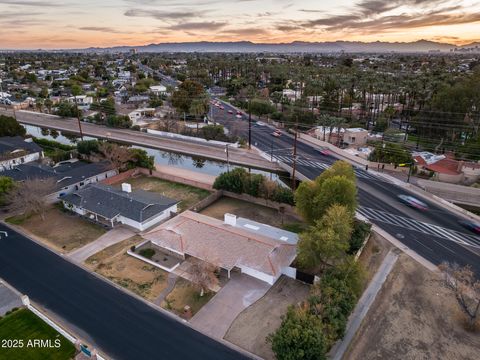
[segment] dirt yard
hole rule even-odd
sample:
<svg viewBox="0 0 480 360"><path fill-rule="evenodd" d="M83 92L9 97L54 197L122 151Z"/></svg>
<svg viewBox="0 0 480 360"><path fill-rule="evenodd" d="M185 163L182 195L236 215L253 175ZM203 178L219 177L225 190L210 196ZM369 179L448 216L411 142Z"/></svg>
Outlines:
<svg viewBox="0 0 480 360"><path fill-rule="evenodd" d="M133 190L138 189L160 193L165 196L180 201L178 205L179 211L184 211L206 197L211 193L205 190L182 184L167 181L152 177L140 176L139 177L131 178L126 181L132 185Z"/></svg>
<svg viewBox="0 0 480 360"><path fill-rule="evenodd" d="M142 241L141 237L135 236L107 248L87 259L85 263L91 269L101 275L150 301L154 300L167 285L166 281L168 273L131 256L126 253L132 246L137 244Z"/></svg>
<svg viewBox="0 0 480 360"><path fill-rule="evenodd" d="M373 232L359 259L367 271L367 277L365 283L365 288L369 284L387 254L393 246L390 242L378 235Z"/></svg>
<svg viewBox="0 0 480 360"><path fill-rule="evenodd" d="M216 293L210 292L206 293L201 297L200 294L199 289L190 282L184 279L179 277L176 282L173 290L166 296L165 301L162 302L161 306L166 309L172 311L178 315L182 316L186 305L190 306L192 316L200 310Z"/></svg>
<svg viewBox="0 0 480 360"><path fill-rule="evenodd" d="M268 292L262 298L246 309L235 319L225 336L226 340L247 350L267 360L274 360L275 358L270 346L266 341L266 337L280 326L281 322L281 317L286 313L288 306L296 304L306 299L309 292L309 286L284 276L282 276Z"/></svg>
<svg viewBox="0 0 480 360"><path fill-rule="evenodd" d="M456 301L451 293L441 285L440 276L429 271L403 253L388 278L343 359L392 359L435 359L470 360L479 359L480 339L480 334L473 334L464 330L459 319Z"/></svg>
<svg viewBox="0 0 480 360"><path fill-rule="evenodd" d="M245 218L280 228L285 227L289 230L296 227L297 223L301 228L302 225L297 218L289 215L284 215L283 224L282 221L282 217L277 210L263 206L240 200L227 197L223 197L200 212L202 214L207 215L224 221L224 213L230 213Z"/></svg>
<svg viewBox="0 0 480 360"><path fill-rule="evenodd" d="M27 218L21 216L17 216L7 219L6 221L22 228L36 237L48 246L62 253L67 253L73 250L81 247L95 240L106 232L106 229L98 225L92 223L68 211L59 209L61 207L54 206L47 211L45 215L45 220L42 219L40 215L33 215Z"/></svg>

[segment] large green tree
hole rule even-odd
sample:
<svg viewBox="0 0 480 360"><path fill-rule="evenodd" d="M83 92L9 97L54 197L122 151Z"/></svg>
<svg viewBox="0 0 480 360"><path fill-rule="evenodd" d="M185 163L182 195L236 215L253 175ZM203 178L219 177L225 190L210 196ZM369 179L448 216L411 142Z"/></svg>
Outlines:
<svg viewBox="0 0 480 360"><path fill-rule="evenodd" d="M322 324L319 318L302 309L290 307L283 319L281 325L276 332L272 334L268 337L268 341L272 343L272 349L278 360L322 360L326 359L326 341L323 332Z"/></svg>
<svg viewBox="0 0 480 360"><path fill-rule="evenodd" d="M192 106L195 102L201 101L204 109L206 109L208 101L205 91L202 85L195 81L187 79L179 86L177 90L173 93L171 98L172 104L179 112L190 113L191 110L198 109L198 105Z"/></svg>
<svg viewBox="0 0 480 360"><path fill-rule="evenodd" d="M23 136L27 133L26 132L25 128L18 123L15 118L7 116L1 115L0 116L0 137L7 136Z"/></svg>
<svg viewBox="0 0 480 360"><path fill-rule="evenodd" d="M337 161L312 182L302 182L295 193L295 198L297 209L307 222L313 224L324 215L329 207L334 204L338 204L346 206L351 213L354 213L357 205L357 191L355 181L355 175L352 166L348 163L344 161Z"/></svg>
<svg viewBox="0 0 480 360"><path fill-rule="evenodd" d="M346 207L341 205L335 204L328 209L325 215L306 231L300 234L300 238L298 244L298 254L297 259L303 268L320 271L333 266L346 257L353 228L353 216L350 210Z"/></svg>

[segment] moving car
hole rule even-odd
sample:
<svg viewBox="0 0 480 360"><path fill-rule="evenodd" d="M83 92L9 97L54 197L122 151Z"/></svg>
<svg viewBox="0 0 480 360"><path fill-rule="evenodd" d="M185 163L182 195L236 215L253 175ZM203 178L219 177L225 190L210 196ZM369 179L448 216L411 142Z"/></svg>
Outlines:
<svg viewBox="0 0 480 360"><path fill-rule="evenodd" d="M277 130L274 131L271 135L275 137L280 137L282 135L281 131L277 129Z"/></svg>
<svg viewBox="0 0 480 360"><path fill-rule="evenodd" d="M480 224L472 221L464 220L459 221L459 223L467 229L475 233L480 235Z"/></svg>
<svg viewBox="0 0 480 360"><path fill-rule="evenodd" d="M228 110L229 115L230 114L233 114L233 111L232 110Z"/></svg>
<svg viewBox="0 0 480 360"><path fill-rule="evenodd" d="M236 117L236 118L241 119L242 119L242 115L237 114Z"/></svg>
<svg viewBox="0 0 480 360"><path fill-rule="evenodd" d="M324 147L326 148L322 148L318 149L318 152L322 154L323 155L330 155L331 153L331 152L328 148Z"/></svg>
<svg viewBox="0 0 480 360"><path fill-rule="evenodd" d="M401 202L402 202L406 205L413 208L424 211L428 210L428 206L427 204L412 196L408 195L397 195Z"/></svg>

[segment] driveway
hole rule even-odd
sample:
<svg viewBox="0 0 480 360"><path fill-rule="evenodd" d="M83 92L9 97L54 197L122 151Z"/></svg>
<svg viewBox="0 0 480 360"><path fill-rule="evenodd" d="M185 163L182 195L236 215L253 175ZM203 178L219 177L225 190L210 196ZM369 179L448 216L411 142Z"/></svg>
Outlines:
<svg viewBox="0 0 480 360"><path fill-rule="evenodd" d="M96 240L68 254L69 258L77 262L81 263L91 256L108 247L122 241L134 236L136 233L131 229L127 227L121 226L117 226L100 237Z"/></svg>
<svg viewBox="0 0 480 360"><path fill-rule="evenodd" d="M3 317L6 312L11 310L12 308L19 307L23 306L22 302L19 295L18 295L12 290L5 285L0 282L0 318L2 315Z"/></svg>
<svg viewBox="0 0 480 360"><path fill-rule="evenodd" d="M227 283L190 321L194 328L205 334L215 338L223 338L232 323L241 312L259 299L267 292L271 285L247 275L241 274L233 273L231 278Z"/></svg>

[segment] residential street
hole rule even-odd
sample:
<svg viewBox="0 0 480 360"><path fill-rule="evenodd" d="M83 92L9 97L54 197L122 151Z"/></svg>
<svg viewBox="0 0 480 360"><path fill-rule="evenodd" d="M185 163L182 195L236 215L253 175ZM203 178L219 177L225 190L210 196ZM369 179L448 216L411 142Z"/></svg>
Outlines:
<svg viewBox="0 0 480 360"><path fill-rule="evenodd" d="M48 312L53 313L73 328L77 335L92 343L108 356L115 359L138 359L207 360L214 359L223 360L246 359L247 357L204 335L162 313L62 258L0 223L0 231L7 231L10 236L0 238L0 276L22 293L26 294L37 304Z"/></svg>

